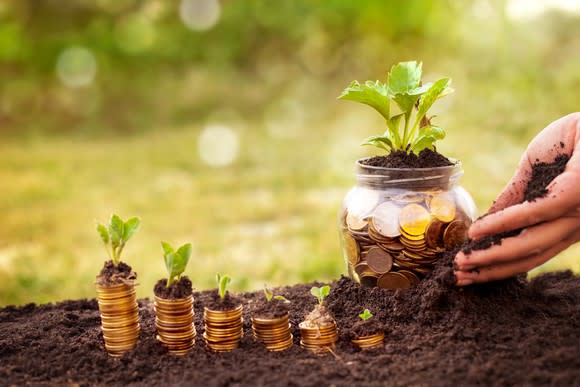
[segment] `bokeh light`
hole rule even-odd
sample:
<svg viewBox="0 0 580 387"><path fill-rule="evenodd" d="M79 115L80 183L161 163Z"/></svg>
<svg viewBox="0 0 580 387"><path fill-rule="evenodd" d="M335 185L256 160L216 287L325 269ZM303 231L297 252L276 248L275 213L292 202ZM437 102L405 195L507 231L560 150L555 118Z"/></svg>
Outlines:
<svg viewBox="0 0 580 387"><path fill-rule="evenodd" d="M580 12L580 1L576 0L508 0L506 4L506 12L509 17L515 20L527 20L536 17L549 10L558 10L566 12L576 13Z"/></svg>
<svg viewBox="0 0 580 387"><path fill-rule="evenodd" d="M96 74L97 68L97 63L95 57L89 49L78 46L70 47L61 52L58 58L56 66L56 71L59 78L67 87L79 87L86 86L92 83Z"/></svg>
<svg viewBox="0 0 580 387"><path fill-rule="evenodd" d="M207 30L213 27L219 20L221 12L221 7L218 0L182 0L179 9L179 14L182 21L187 27L193 30L200 31Z"/></svg>
<svg viewBox="0 0 580 387"><path fill-rule="evenodd" d="M210 166L217 167L221 167L226 166L235 161L238 155L239 147L239 139L238 135L232 128L222 125L209 125L203 129L199 136L198 143L199 155L203 162Z"/></svg>

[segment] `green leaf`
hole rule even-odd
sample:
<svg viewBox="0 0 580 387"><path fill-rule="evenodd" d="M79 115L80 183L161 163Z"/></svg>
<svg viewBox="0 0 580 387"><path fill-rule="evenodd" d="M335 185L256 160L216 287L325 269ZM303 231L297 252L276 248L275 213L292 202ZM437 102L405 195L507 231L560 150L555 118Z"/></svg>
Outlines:
<svg viewBox="0 0 580 387"><path fill-rule="evenodd" d="M433 149L434 145L434 143L437 141L434 137L430 136L423 136L418 139L411 148L412 151L416 154L417 154L422 150L426 148L430 148Z"/></svg>
<svg viewBox="0 0 580 387"><path fill-rule="evenodd" d="M280 295L277 295L273 297L275 300L284 301L284 303L290 303L291 301L286 298L285 297Z"/></svg>
<svg viewBox="0 0 580 387"><path fill-rule="evenodd" d="M329 285L326 285L321 288L321 294L323 301L329 294L331 289Z"/></svg>
<svg viewBox="0 0 580 387"><path fill-rule="evenodd" d="M165 255L169 254L174 253L174 250L170 244L169 246L169 243L162 241L161 244Z"/></svg>
<svg viewBox="0 0 580 387"><path fill-rule="evenodd" d="M218 273L215 278L218 280L218 291L219 295L222 300L224 299L227 291L227 288L231 281L231 278L227 275L222 275Z"/></svg>
<svg viewBox="0 0 580 387"><path fill-rule="evenodd" d="M264 286L264 294L267 301L270 302L274 296L272 291L266 286Z"/></svg>
<svg viewBox="0 0 580 387"><path fill-rule="evenodd" d="M387 151L389 151L394 148L392 141L388 137L383 135L384 136L372 136L366 139L361 145L370 145L378 147L383 149Z"/></svg>
<svg viewBox="0 0 580 387"><path fill-rule="evenodd" d="M173 273L174 262L176 257L175 253L164 254L164 260L166 268L168 274L168 278L167 285L169 286L173 281L174 276L172 275Z"/></svg>
<svg viewBox="0 0 580 387"><path fill-rule="evenodd" d="M361 318L364 322L374 316L373 315L368 308L363 311L363 313L359 314L359 318Z"/></svg>
<svg viewBox="0 0 580 387"><path fill-rule="evenodd" d="M443 128L431 125L427 125L427 126L422 127L419 129L419 133L418 137L430 136L436 139L437 140L441 140L445 138L445 132Z"/></svg>
<svg viewBox="0 0 580 387"><path fill-rule="evenodd" d="M325 285L321 287L312 287L310 291L310 292L318 301L321 306L323 302L326 297L330 292L330 287L329 285Z"/></svg>
<svg viewBox="0 0 580 387"><path fill-rule="evenodd" d="M107 245L109 241L109 234L106 227L102 224L98 224L97 226L97 230L104 244Z"/></svg>
<svg viewBox="0 0 580 387"><path fill-rule="evenodd" d="M117 214L113 214L110 220L109 229L110 236L112 244L116 247L121 243L124 233L124 223L121 218Z"/></svg>
<svg viewBox="0 0 580 387"><path fill-rule="evenodd" d="M338 98L340 99L349 100L369 105L379 112L385 119L389 119L389 114L390 104L386 85L379 81L366 81L362 86L359 82L355 80L346 88Z"/></svg>
<svg viewBox="0 0 580 387"><path fill-rule="evenodd" d="M123 234L122 241L126 243L134 234L136 232L140 225L140 219L136 217L133 217L128 220L124 223L123 230Z"/></svg>
<svg viewBox="0 0 580 387"><path fill-rule="evenodd" d="M390 96L394 96L398 94L410 94L411 91L418 88L420 84L422 72L422 64L415 61L410 61L408 62L401 62L391 67L387 77L387 88Z"/></svg>
<svg viewBox="0 0 580 387"><path fill-rule="evenodd" d="M430 87L421 98L419 102L418 110L417 114L416 121L420 121L438 98L446 89L450 84L451 80L448 78L442 78L433 83Z"/></svg>
<svg viewBox="0 0 580 387"><path fill-rule="evenodd" d="M177 274L175 275L180 276L184 272L187 265L189 261L192 251L192 247L191 243L186 243L179 248L175 254L178 261L174 263L174 270Z"/></svg>

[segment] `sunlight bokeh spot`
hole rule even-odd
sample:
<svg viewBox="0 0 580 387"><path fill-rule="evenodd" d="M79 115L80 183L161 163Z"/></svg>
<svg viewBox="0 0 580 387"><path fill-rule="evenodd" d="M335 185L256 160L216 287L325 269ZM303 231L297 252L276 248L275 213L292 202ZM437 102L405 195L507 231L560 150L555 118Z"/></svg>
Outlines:
<svg viewBox="0 0 580 387"><path fill-rule="evenodd" d="M572 13L580 13L580 1L576 0L508 0L506 4L506 13L511 19L518 20L526 20L534 18L549 10L555 10Z"/></svg>
<svg viewBox="0 0 580 387"><path fill-rule="evenodd" d="M218 22L221 12L221 7L218 0L182 0L180 4L179 12L182 22L189 28L196 31L201 31L210 29Z"/></svg>
<svg viewBox="0 0 580 387"><path fill-rule="evenodd" d="M238 134L232 128L220 125L213 125L205 127L199 136L198 145L200 157L207 165L218 167L226 166L235 161L238 155L239 145L239 141Z"/></svg>
<svg viewBox="0 0 580 387"><path fill-rule="evenodd" d="M96 60L91 51L83 47L70 47L62 51L57 60L56 71L59 78L66 86L73 87L80 87L89 85L93 82L97 69L97 65Z"/></svg>

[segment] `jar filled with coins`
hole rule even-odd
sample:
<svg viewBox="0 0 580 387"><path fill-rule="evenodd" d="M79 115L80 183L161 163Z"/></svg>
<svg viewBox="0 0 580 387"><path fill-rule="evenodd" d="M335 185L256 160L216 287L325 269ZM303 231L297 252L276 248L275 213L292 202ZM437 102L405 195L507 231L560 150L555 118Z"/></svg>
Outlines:
<svg viewBox="0 0 580 387"><path fill-rule="evenodd" d="M364 286L394 289L414 286L432 270L434 265L444 252L453 249L466 241L468 228L476 216L476 207L469 193L458 184L463 171L459 160L450 166L427 168L388 168L364 165L364 159L357 162L357 184L348 193L343 202L339 217L339 228L344 256L350 277Z"/></svg>

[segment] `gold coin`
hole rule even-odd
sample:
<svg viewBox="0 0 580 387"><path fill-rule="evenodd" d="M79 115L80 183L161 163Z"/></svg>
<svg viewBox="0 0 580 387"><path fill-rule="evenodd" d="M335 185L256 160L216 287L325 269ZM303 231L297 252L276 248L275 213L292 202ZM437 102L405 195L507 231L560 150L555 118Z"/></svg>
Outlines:
<svg viewBox="0 0 580 387"><path fill-rule="evenodd" d="M468 236L468 226L465 222L461 221L452 221L447 227L444 232L443 238L445 249L450 250L454 248L463 244L467 240Z"/></svg>
<svg viewBox="0 0 580 387"><path fill-rule="evenodd" d="M367 263L369 268L373 271L378 274L386 273L392 268L393 260L392 256L389 253L378 247L374 247L369 250L367 257Z"/></svg>
<svg viewBox="0 0 580 387"><path fill-rule="evenodd" d="M375 208L372 217L374 227L379 234L389 238L393 238L400 235L399 226L399 215L401 211L400 207L391 202L384 202Z"/></svg>
<svg viewBox="0 0 580 387"><path fill-rule="evenodd" d="M389 289L406 289L410 287L411 283L409 279L404 275L400 273L396 272L389 272L382 275L378 278L377 284L380 288Z"/></svg>
<svg viewBox="0 0 580 387"><path fill-rule="evenodd" d="M360 284L367 287L376 287L377 285L378 275L374 273L363 273L360 277Z"/></svg>
<svg viewBox="0 0 580 387"><path fill-rule="evenodd" d="M443 247L443 234L446 224L440 220L434 219L429 225L426 231L425 235L425 239L428 246L434 248Z"/></svg>
<svg viewBox="0 0 580 387"><path fill-rule="evenodd" d="M357 231L362 230L366 228L368 224L367 220L357 215L353 214L349 212L347 216L346 221L347 224L349 229Z"/></svg>
<svg viewBox="0 0 580 387"><path fill-rule="evenodd" d="M348 261L352 265L356 265L360 260L360 252L359 247L355 239L350 235L344 232L344 245Z"/></svg>
<svg viewBox="0 0 580 387"><path fill-rule="evenodd" d="M423 203L426 197L423 193L409 192L405 192L391 197L391 200L404 204L417 203Z"/></svg>
<svg viewBox="0 0 580 387"><path fill-rule="evenodd" d="M429 206L431 214L436 218L445 223L449 223L455 218L456 212L456 206L452 194L448 192L446 192L433 197L430 201Z"/></svg>
<svg viewBox="0 0 580 387"><path fill-rule="evenodd" d="M407 234L415 236L421 236L424 234L427 227L430 222L431 216L427 210L422 206L418 204L409 204L402 209L399 216L399 221L401 229Z"/></svg>
<svg viewBox="0 0 580 387"><path fill-rule="evenodd" d="M412 271L406 270L400 270L398 273L405 275L409 280L411 284L411 286L415 286L415 285L419 284L420 280L418 276L414 273Z"/></svg>

